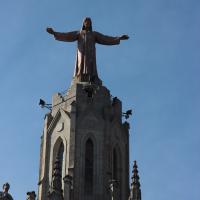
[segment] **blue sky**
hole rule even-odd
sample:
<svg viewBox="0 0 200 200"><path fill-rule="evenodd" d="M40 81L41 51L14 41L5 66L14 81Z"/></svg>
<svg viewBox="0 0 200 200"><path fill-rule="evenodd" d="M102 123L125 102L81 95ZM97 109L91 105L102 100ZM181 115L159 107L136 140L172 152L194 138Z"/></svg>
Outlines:
<svg viewBox="0 0 200 200"><path fill-rule="evenodd" d="M1 26L0 41L0 82L1 94L0 109L1 113L0 128L0 185L7 181L11 184L11 193L15 199L25 199L26 191L37 190L39 163L39 152L40 138L43 126L43 119L46 112L37 105L40 97L51 103L52 94L66 90L71 82L75 60L76 43L57 42L44 31L47 26L52 26L58 31L80 30L84 16L90 16L93 21L93 29L108 35L117 35L126 34L130 35L130 40L124 41L118 46L97 46L97 62L99 75L103 81L104 85L109 88L113 96L117 96L123 101L123 110L133 108L133 115L129 121L131 125L130 136L130 154L131 168L133 160L137 159L141 178L142 200L167 200L171 199L182 200L200 200L200 194L200 96L200 65L200 22L200 1L196 0L109 0L98 1L94 0L61 0L57 1L49 0L0 0L0 22Z"/></svg>

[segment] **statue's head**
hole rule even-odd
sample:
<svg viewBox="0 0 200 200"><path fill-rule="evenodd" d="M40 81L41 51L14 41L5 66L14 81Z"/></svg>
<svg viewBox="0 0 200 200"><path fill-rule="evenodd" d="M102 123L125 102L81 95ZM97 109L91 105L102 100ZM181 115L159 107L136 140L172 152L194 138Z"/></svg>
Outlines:
<svg viewBox="0 0 200 200"><path fill-rule="evenodd" d="M3 191L5 192L9 192L7 191L11 188L10 187L9 183L5 183L4 185L3 183Z"/></svg>
<svg viewBox="0 0 200 200"><path fill-rule="evenodd" d="M91 18L87 17L83 20L83 23L82 30L85 30L92 31L92 22Z"/></svg>

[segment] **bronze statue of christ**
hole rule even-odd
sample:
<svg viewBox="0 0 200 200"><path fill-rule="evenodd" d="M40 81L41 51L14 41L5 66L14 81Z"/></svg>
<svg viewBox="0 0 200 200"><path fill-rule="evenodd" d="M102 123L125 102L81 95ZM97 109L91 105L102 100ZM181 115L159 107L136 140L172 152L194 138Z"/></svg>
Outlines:
<svg viewBox="0 0 200 200"><path fill-rule="evenodd" d="M64 33L56 32L51 28L47 28L47 32L53 35L54 35L55 39L61 41L70 42L77 41L77 48L76 63L74 73L74 77L76 77L79 81L84 82L96 82L99 80L97 71L96 60L96 50L95 45L96 43L104 45L116 45L120 43L120 40L126 40L129 38L127 35L123 35L118 37L107 36L100 33L92 30L92 23L91 19L87 17L87 18L84 19L82 29L79 31L66 32Z"/></svg>

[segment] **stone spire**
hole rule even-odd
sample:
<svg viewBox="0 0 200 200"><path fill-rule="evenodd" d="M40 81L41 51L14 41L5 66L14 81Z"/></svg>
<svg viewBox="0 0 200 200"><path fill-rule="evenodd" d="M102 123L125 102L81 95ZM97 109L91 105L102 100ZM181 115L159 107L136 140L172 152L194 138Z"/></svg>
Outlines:
<svg viewBox="0 0 200 200"><path fill-rule="evenodd" d="M62 192L62 177L61 172L62 174L61 170L60 161L58 157L57 156L54 164L53 178L52 183L52 189L58 192Z"/></svg>
<svg viewBox="0 0 200 200"><path fill-rule="evenodd" d="M132 178L131 189L130 196L130 200L141 200L141 194L140 183L139 178L140 180L138 173L137 164L135 160L134 162L132 174L133 173L131 180Z"/></svg>
<svg viewBox="0 0 200 200"><path fill-rule="evenodd" d="M63 200L62 182L62 176L60 161L58 156L57 156L55 161L54 164L53 172L52 185L50 192L49 190L49 195L48 195L50 200Z"/></svg>

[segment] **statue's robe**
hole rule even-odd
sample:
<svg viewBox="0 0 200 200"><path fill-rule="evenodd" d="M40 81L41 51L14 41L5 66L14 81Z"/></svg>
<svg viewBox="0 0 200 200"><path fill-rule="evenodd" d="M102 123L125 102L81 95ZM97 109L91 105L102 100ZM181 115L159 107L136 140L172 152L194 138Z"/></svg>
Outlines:
<svg viewBox="0 0 200 200"><path fill-rule="evenodd" d="M115 37L107 36L95 31L90 31L82 30L80 31L76 31L64 33L55 32L54 35L55 39L58 40L62 41L69 42L77 41L77 51L75 68L74 72L74 76L79 78L79 80L84 81L89 81L92 79L98 79L98 76L96 62L96 52L95 43L106 45L116 45L120 43L120 39L119 37Z"/></svg>

